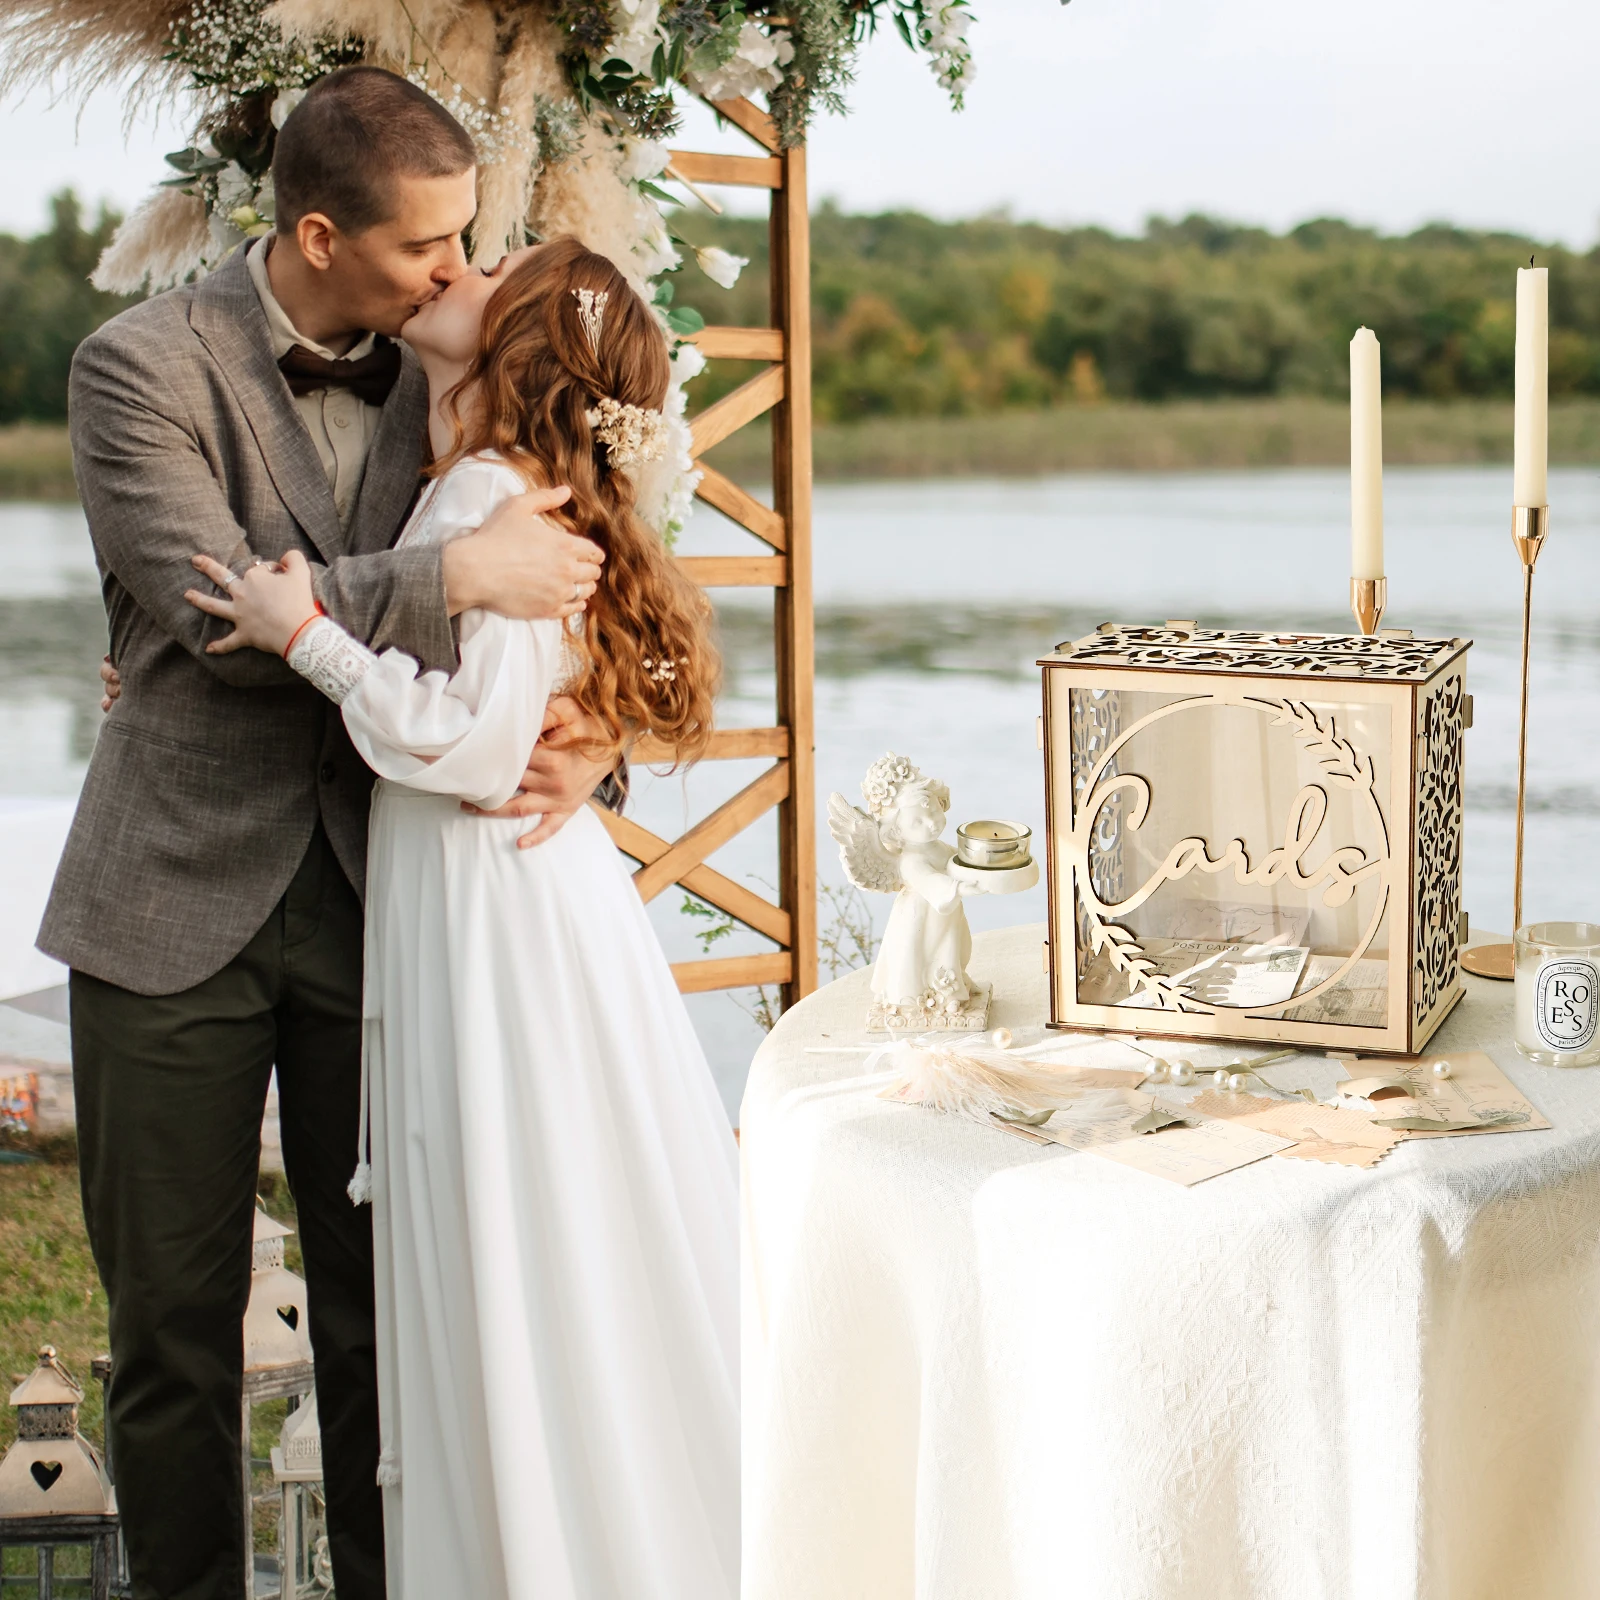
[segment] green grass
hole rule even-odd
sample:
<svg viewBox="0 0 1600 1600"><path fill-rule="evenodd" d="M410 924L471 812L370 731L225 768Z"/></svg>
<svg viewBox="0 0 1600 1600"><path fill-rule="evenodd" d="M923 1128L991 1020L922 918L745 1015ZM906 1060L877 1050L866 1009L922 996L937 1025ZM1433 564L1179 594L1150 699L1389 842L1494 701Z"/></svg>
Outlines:
<svg viewBox="0 0 1600 1600"><path fill-rule="evenodd" d="M80 1429L98 1448L103 1442L102 1394L90 1371L93 1358L108 1351L106 1299L95 1269L83 1224L74 1141L69 1136L29 1144L8 1138L4 1145L42 1158L28 1165L0 1165L0 1374L6 1393L34 1367L40 1345L49 1343L86 1393L79 1414ZM252 1455L265 1459L282 1426L288 1402L277 1402L255 1408L252 1432ZM279 1174L262 1174L261 1196L269 1212L292 1227L296 1219L288 1187ZM276 1518L259 1508L256 1517L256 1548L275 1549ZM15 1412L0 1408L0 1453L15 1439ZM286 1265L302 1271L296 1238L286 1242ZM270 1488L270 1473L257 1470L257 1492Z"/></svg>
<svg viewBox="0 0 1600 1600"><path fill-rule="evenodd" d="M23 424L0 428L0 499L47 501L71 501L77 498L71 467L71 457L65 425Z"/></svg>
<svg viewBox="0 0 1600 1600"><path fill-rule="evenodd" d="M818 480L907 479L948 476L1016 476L1084 471L1163 471L1345 465L1349 458L1348 411L1343 402L1313 397L1151 405L1116 403L968 417L884 417L853 424L819 424L813 438ZM1511 405L1503 401L1390 402L1385 405L1385 456L1389 465L1448 465L1510 462ZM73 500L75 495L65 428L29 425L0 429L0 499ZM1600 464L1600 400L1574 400L1550 407L1550 450L1553 465ZM712 450L708 459L728 474L754 482L769 472L768 432L759 422Z"/></svg>
<svg viewBox="0 0 1600 1600"><path fill-rule="evenodd" d="M1343 402L1306 398L1145 405L1109 403L1036 412L1005 412L976 417L885 417L848 425L820 424L813 435L818 480L923 478L946 476L1021 476L1082 471L1163 471L1347 465L1349 457L1349 413ZM1385 457L1389 465L1445 465L1510 462L1512 406L1503 402L1391 403L1385 405ZM1600 463L1600 401L1576 401L1550 407L1551 460L1558 465ZM768 471L765 432L752 426L712 451L708 459L730 475L751 479Z"/></svg>

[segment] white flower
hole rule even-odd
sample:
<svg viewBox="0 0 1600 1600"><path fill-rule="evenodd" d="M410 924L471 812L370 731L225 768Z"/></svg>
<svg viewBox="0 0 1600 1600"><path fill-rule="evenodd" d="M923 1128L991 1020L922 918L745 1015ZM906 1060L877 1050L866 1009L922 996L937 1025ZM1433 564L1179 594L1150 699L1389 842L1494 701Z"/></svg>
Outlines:
<svg viewBox="0 0 1600 1600"><path fill-rule="evenodd" d="M275 188L270 170L262 179L255 199L254 208L260 217L269 222L275 222Z"/></svg>
<svg viewBox="0 0 1600 1600"><path fill-rule="evenodd" d="M697 345L687 342L677 344L671 358L674 384L682 385L690 381L704 370L707 364L706 357Z"/></svg>
<svg viewBox="0 0 1600 1600"><path fill-rule="evenodd" d="M782 69L794 58L794 47L786 31L776 28L768 35L754 22L745 22L741 27L737 45L729 59L709 73L691 77L691 86L698 93L711 100L743 97L776 89L783 81Z"/></svg>
<svg viewBox="0 0 1600 1600"><path fill-rule="evenodd" d="M275 129L281 129L290 114L306 96L305 88L282 90L275 98L270 109L270 119Z"/></svg>
<svg viewBox="0 0 1600 1600"><path fill-rule="evenodd" d="M744 266L748 264L748 258L739 257L717 247L696 248L695 254L697 263L704 274L724 289L731 289L737 281Z"/></svg>
<svg viewBox="0 0 1600 1600"><path fill-rule="evenodd" d="M636 75L649 76L657 47L662 42L659 27L659 0L619 0L619 7L628 17L627 27L605 45L603 59L623 60Z"/></svg>
<svg viewBox="0 0 1600 1600"><path fill-rule="evenodd" d="M653 179L662 172L670 159L670 153L664 145L652 141L628 137L623 142L623 153L619 168L622 178L633 181Z"/></svg>
<svg viewBox="0 0 1600 1600"><path fill-rule="evenodd" d="M673 375L663 408L663 454L659 459L630 471L636 490L636 505L642 519L657 531L670 550L692 513L694 496L702 475L694 466L692 458L692 436L686 417L686 397L675 362ZM678 355L695 349L691 346L680 346Z"/></svg>

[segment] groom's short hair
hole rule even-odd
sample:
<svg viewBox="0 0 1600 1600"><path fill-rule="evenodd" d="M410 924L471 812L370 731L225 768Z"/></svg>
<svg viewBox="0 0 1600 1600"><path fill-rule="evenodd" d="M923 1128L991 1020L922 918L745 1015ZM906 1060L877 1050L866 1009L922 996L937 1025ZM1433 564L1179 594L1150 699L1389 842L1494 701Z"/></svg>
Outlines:
<svg viewBox="0 0 1600 1600"><path fill-rule="evenodd" d="M475 165L475 149L467 131L437 100L402 77L377 67L355 66L339 69L317 82L289 114L277 136L272 162L277 232L291 235L303 215L322 212L345 234L360 234L394 216L396 180L405 177L451 177Z"/></svg>

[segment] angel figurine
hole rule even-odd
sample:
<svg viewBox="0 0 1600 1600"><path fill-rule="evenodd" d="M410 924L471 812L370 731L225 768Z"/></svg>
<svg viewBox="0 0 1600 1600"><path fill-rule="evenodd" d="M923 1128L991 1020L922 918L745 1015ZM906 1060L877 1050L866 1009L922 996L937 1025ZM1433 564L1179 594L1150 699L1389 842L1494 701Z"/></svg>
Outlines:
<svg viewBox="0 0 1600 1600"><path fill-rule="evenodd" d="M955 850L942 840L950 805L948 786L926 776L907 759L890 753L872 765L861 784L868 811L862 811L837 792L829 797L829 825L848 879L862 890L896 894L872 976L873 1003L867 1025L870 1032L912 1029L982 1029L987 1025L990 985L975 985L965 968L971 952L971 936L962 900L963 894L981 891L982 884L951 873Z"/></svg>

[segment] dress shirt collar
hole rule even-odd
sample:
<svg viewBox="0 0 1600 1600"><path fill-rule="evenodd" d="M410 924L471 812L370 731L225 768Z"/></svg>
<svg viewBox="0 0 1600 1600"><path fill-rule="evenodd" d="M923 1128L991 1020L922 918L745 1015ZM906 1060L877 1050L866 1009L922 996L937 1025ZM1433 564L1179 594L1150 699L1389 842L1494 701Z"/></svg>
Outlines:
<svg viewBox="0 0 1600 1600"><path fill-rule="evenodd" d="M375 335L369 331L353 346L341 356L336 356L331 349L301 334L295 327L273 292L266 263L273 240L270 235L249 245L246 259L251 278L268 323L274 360L279 360L296 344L317 355L331 360L360 358L370 353L375 345Z"/></svg>

